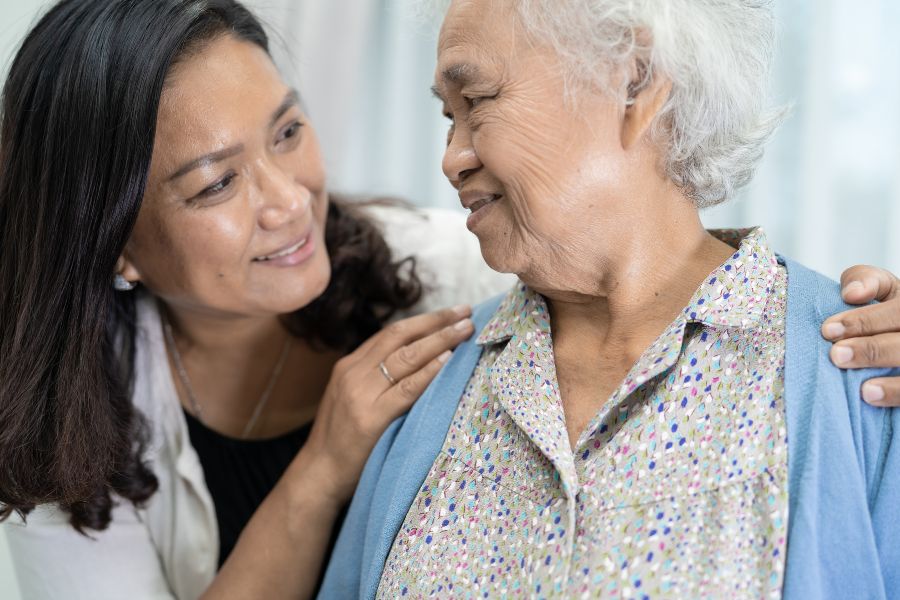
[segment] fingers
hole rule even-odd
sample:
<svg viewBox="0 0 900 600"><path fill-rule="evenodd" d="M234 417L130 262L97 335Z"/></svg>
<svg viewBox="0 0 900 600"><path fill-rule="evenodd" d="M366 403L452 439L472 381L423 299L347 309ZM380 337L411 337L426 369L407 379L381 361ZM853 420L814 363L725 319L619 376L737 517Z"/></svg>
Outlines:
<svg viewBox="0 0 900 600"><path fill-rule="evenodd" d="M887 333L873 336L843 340L833 345L830 352L830 356L835 366L844 369L879 367L891 368L900 366L900 333Z"/></svg>
<svg viewBox="0 0 900 600"><path fill-rule="evenodd" d="M894 377L892 378L878 378L867 381L863 384L861 392L863 399L868 403L874 406L881 407L900 407L900 377Z"/></svg>
<svg viewBox="0 0 900 600"><path fill-rule="evenodd" d="M850 338L900 331L900 298L879 304L870 305L844 312L829 318L824 322L821 330L824 337L832 341L844 340ZM899 362L891 366L900 366Z"/></svg>
<svg viewBox="0 0 900 600"><path fill-rule="evenodd" d="M449 359L452 354L448 349L434 359L428 362L425 366L399 381L381 396L379 400L390 414L392 419L407 411L411 406L424 392L428 386L440 371L443 366Z"/></svg>
<svg viewBox="0 0 900 600"><path fill-rule="evenodd" d="M369 358L377 364L391 353L402 347L470 316L472 308L466 304L454 307L419 315L391 323L360 346L356 353L367 356L374 354Z"/></svg>
<svg viewBox="0 0 900 600"><path fill-rule="evenodd" d="M845 302L852 304L865 304L874 300L883 301L892 299L900 296L900 282L893 274L886 270L871 266L857 265L844 271L841 276L842 295Z"/></svg>
<svg viewBox="0 0 900 600"><path fill-rule="evenodd" d="M471 336L474 331L474 324L470 319L466 318L454 324L443 328L438 331L399 348L383 359L384 365L392 377L397 381L406 378L422 368L446 351L452 349Z"/></svg>

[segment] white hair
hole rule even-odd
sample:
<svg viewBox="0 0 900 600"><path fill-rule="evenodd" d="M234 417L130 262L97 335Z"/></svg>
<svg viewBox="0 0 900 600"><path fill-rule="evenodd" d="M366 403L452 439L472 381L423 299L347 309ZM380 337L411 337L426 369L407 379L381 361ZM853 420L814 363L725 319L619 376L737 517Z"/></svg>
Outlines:
<svg viewBox="0 0 900 600"><path fill-rule="evenodd" d="M774 46L774 18L769 0L513 0L523 26L531 37L554 48L569 69L569 77L617 94L633 92L658 75L672 81L672 91L652 127L653 138L665 149L664 168L668 177L701 208L723 202L750 181L762 157L765 144L785 115L785 109L768 109L769 76ZM639 80L626 89L611 90L611 74L633 71L633 64L638 66Z"/></svg>

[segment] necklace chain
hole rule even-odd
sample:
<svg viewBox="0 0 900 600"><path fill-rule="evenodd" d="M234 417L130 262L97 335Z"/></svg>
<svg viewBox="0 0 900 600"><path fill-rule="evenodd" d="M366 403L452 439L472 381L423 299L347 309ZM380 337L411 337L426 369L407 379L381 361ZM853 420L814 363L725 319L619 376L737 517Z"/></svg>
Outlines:
<svg viewBox="0 0 900 600"><path fill-rule="evenodd" d="M177 374L187 395L191 409L199 421L208 427L201 406L196 397L180 353L175 342L171 325L167 317L163 314L163 327L167 346L175 364ZM253 430L269 399L289 354L291 339L289 335L285 342L278 360L271 374L266 387L256 404L241 434L241 439L246 439Z"/></svg>

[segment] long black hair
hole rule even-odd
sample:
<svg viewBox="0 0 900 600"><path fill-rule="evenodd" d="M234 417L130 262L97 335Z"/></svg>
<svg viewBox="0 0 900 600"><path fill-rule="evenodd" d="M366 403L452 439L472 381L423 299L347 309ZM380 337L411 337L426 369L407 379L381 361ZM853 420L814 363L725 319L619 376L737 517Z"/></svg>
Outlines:
<svg viewBox="0 0 900 600"><path fill-rule="evenodd" d="M26 37L12 64L3 89L0 134L0 519L51 501L69 512L75 529L104 529L109 523L114 494L140 506L157 490L157 480L143 459L147 427L131 402L135 330L134 295L113 290L113 272L140 211L151 158L160 99L172 67L220 35L232 35L268 50L267 36L255 16L233 0L63 0L49 10ZM336 200L330 207L325 237L333 263L332 280L324 296L286 320L291 330L325 346L347 351L375 332L394 311L414 305L422 291L416 275L394 259L379 232L353 209Z"/></svg>

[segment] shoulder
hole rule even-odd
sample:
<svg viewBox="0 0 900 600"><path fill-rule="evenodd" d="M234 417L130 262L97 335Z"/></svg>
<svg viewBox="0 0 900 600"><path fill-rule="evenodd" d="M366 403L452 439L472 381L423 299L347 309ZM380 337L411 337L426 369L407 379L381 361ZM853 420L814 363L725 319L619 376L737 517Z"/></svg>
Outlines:
<svg viewBox="0 0 900 600"><path fill-rule="evenodd" d="M892 421L896 420L892 410L872 407L862 401L860 391L863 382L871 378L896 375L898 370L882 369L842 370L833 365L830 358L831 343L821 336L821 325L829 316L854 308L843 302L838 283L791 260L785 259L788 275L787 333L785 371L788 429L795 447L794 457L804 458L806 448L815 445L811 440L822 433L816 429L843 431L844 435L831 437L832 446L842 439L845 445L833 459L839 461L856 460L871 487L881 476L887 446L892 436ZM822 448L822 456L836 449Z"/></svg>
<svg viewBox="0 0 900 600"><path fill-rule="evenodd" d="M781 258L788 272L789 298L793 309L807 324L812 324L816 321L820 322L832 314L852 308L843 302L840 292L840 287L838 283L830 278L788 258Z"/></svg>
<svg viewBox="0 0 900 600"><path fill-rule="evenodd" d="M465 215L457 211L438 208L421 208L398 205L369 204L361 207L364 214L371 218L382 233L397 260L412 257L426 293L414 312L421 312L462 303L475 304L508 289L515 281L515 276L494 272L483 261L477 239L465 226Z"/></svg>
<svg viewBox="0 0 900 600"><path fill-rule="evenodd" d="M788 350L798 364L804 364L809 368L813 367L812 356L819 358L815 366L819 372L841 373L846 380L859 383L870 378L884 375L888 371L884 369L863 369L848 371L839 369L831 363L829 355L832 344L821 335L821 327L825 320L831 316L857 307L848 304L843 301L839 283L790 259L782 258L788 274L787 329L788 338L793 341ZM799 361L802 355L806 357L804 361ZM814 348L816 353L810 353Z"/></svg>
<svg viewBox="0 0 900 600"><path fill-rule="evenodd" d="M888 582L900 561L900 529L895 526L895 511L900 499L900 487L890 475L900 467L900 444L891 443L895 431L900 431L900 410L875 408L861 401L860 386L869 378L897 374L889 370L840 370L832 364L829 355L831 344L820 335L821 323L831 315L852 308L843 302L838 283L793 261L785 259L788 275L787 333L784 383L787 432L790 511L789 555L784 597L801 596L795 590L819 590L821 596L845 597L842 580L866 581L863 587L854 590L863 596L876 597L862 588L881 589L883 575L886 589L896 589L896 581ZM833 577L837 564L843 573L840 579ZM830 595L823 591L842 589ZM843 553L830 550L841 547Z"/></svg>
<svg viewBox="0 0 900 600"><path fill-rule="evenodd" d="M887 374L889 370L879 369L842 370L834 366L829 357L832 344L821 336L821 325L829 316L855 308L843 301L840 291L840 286L837 282L790 259L782 259L788 271L787 329L788 342L787 355L787 366L808 376L815 374L819 384L828 381L841 381L849 395L848 400L855 404L860 400L857 386L867 379Z"/></svg>

